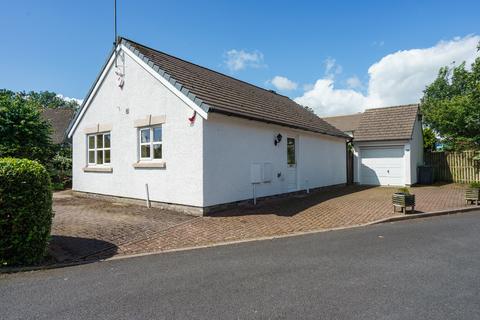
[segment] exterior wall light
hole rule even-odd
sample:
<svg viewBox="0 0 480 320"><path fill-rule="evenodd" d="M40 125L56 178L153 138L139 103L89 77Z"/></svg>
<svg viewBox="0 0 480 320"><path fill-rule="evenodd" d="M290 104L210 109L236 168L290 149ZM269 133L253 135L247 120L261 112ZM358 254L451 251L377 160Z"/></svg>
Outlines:
<svg viewBox="0 0 480 320"><path fill-rule="evenodd" d="M282 135L280 133L276 135L274 141L274 145L276 146L280 143L282 139Z"/></svg>

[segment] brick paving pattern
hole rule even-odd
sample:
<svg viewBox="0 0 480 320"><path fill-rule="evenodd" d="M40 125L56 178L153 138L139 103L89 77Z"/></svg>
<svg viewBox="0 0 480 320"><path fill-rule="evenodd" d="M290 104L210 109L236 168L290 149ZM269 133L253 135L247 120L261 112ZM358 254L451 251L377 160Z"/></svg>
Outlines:
<svg viewBox="0 0 480 320"><path fill-rule="evenodd" d="M153 208L149 209L142 206L126 204L73 196L70 191L55 193L53 207L55 214L52 229L51 251L58 260L71 260L91 255L96 252L108 250L109 255L115 254L122 245L145 238L169 228L190 220L194 217L174 212Z"/></svg>
<svg viewBox="0 0 480 320"><path fill-rule="evenodd" d="M348 186L317 191L310 194L287 198L266 200L253 207L231 210L208 217L193 217L158 209L149 209L139 206L113 203L94 199L87 199L72 196L68 193L56 194L54 208L56 212L52 234L56 236L73 237L77 239L86 239L84 249L76 249L62 248L62 238L52 244L58 252L66 251L65 260L87 256L100 258L117 254L121 255L159 251L199 246L225 242L251 239L358 225L397 215L393 210L391 203L391 196L395 188ZM427 212L464 207L466 205L463 199L464 190L462 186L451 184L441 186L415 187L410 189L416 196L416 212ZM92 239L105 245L93 245L87 241Z"/></svg>

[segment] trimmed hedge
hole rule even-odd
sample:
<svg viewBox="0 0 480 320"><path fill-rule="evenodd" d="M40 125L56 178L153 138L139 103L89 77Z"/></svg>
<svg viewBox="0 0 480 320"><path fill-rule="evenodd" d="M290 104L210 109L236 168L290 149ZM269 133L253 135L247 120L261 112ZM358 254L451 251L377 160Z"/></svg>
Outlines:
<svg viewBox="0 0 480 320"><path fill-rule="evenodd" d="M52 206L52 195L50 179L47 171L42 165L35 161L25 159L7 158L0 158L0 265L25 264L32 264L41 261L44 256L49 240L53 215Z"/></svg>

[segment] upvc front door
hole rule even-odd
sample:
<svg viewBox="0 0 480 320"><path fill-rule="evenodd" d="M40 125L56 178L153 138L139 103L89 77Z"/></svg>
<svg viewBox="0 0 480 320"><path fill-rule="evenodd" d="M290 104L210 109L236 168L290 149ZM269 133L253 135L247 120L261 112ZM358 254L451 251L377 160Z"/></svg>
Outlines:
<svg viewBox="0 0 480 320"><path fill-rule="evenodd" d="M289 192L298 190L297 181L297 156L296 143L296 139L292 137L287 137L287 188Z"/></svg>

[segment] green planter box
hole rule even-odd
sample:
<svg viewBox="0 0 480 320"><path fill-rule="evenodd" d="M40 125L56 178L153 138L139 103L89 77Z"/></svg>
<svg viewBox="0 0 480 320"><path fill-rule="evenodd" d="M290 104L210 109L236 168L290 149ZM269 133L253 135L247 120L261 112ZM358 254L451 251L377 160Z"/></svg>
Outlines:
<svg viewBox="0 0 480 320"><path fill-rule="evenodd" d="M465 199L468 205L470 203L479 205L478 204L480 203L480 188L467 188L465 194Z"/></svg>
<svg viewBox="0 0 480 320"><path fill-rule="evenodd" d="M407 213L407 208L411 209L410 210L410 214L415 212L414 206L415 208L415 195L411 194L401 193L394 193L392 197L392 203L394 207L394 212L396 212L400 207L400 211L403 212Z"/></svg>

